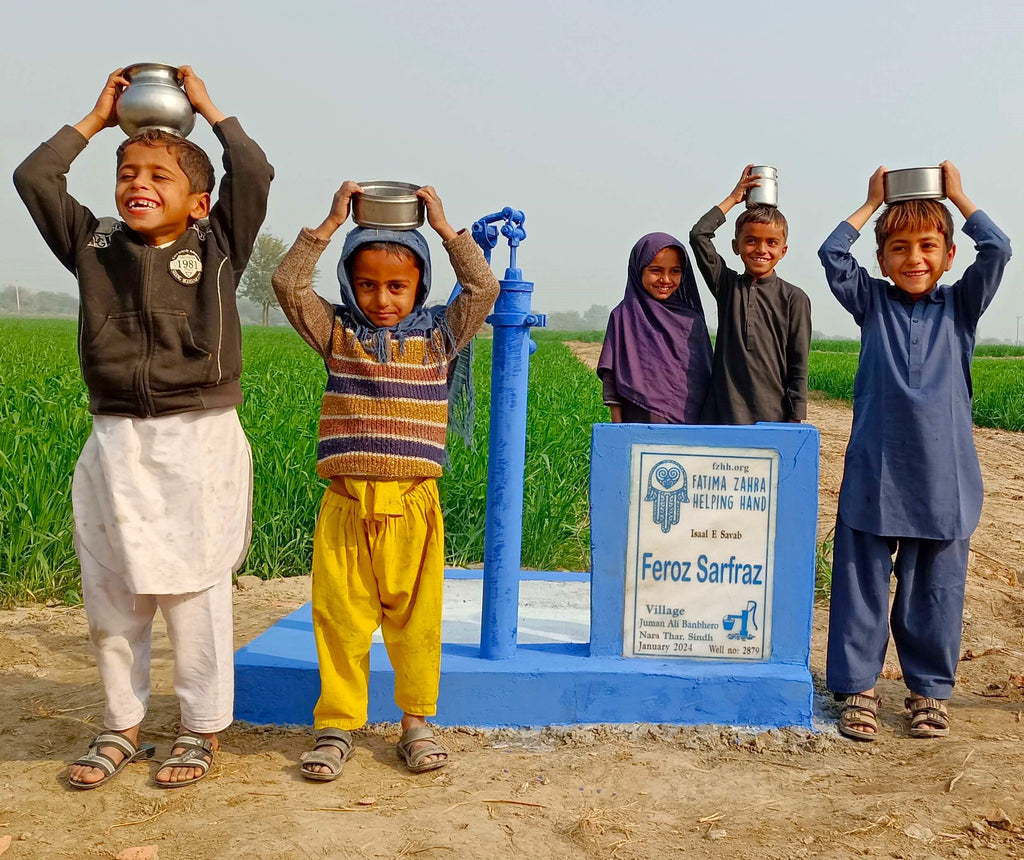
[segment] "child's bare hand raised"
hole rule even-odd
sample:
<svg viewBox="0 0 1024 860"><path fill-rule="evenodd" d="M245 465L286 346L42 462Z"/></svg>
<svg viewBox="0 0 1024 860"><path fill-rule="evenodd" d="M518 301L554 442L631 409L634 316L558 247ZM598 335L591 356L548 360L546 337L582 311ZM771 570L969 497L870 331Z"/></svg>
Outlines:
<svg viewBox="0 0 1024 860"><path fill-rule="evenodd" d="M945 189L947 198L957 207L965 218L969 218L977 208L966 196L963 190L961 174L952 162L945 160L940 165L943 171Z"/></svg>
<svg viewBox="0 0 1024 860"><path fill-rule="evenodd" d="M129 83L127 79L123 77L123 68L119 68L110 73L98 98L92 110L78 123L74 127L88 140L101 130L117 124L115 105L120 95Z"/></svg>
<svg viewBox="0 0 1024 860"><path fill-rule="evenodd" d="M185 65L178 68L178 73L181 77L184 90L190 102L197 112L201 114L212 126L226 118L224 114L215 106L207 91L206 86L202 79L196 74L191 66Z"/></svg>
<svg viewBox="0 0 1024 860"><path fill-rule="evenodd" d="M724 215L734 206L743 202L747 192L750 188L759 186L760 174L755 174L751 173L753 165L752 163L745 166L741 174L741 177L732 191L722 202L719 206Z"/></svg>
<svg viewBox="0 0 1024 860"><path fill-rule="evenodd" d="M883 166L879 166L869 179L868 192L866 200L866 205L872 206L874 211L883 205L885 193L884 188L884 179L887 169Z"/></svg>
<svg viewBox="0 0 1024 860"><path fill-rule="evenodd" d="M324 222L311 233L321 239L330 239L336 230L342 226L348 218L351 206L351 199L353 195L363 193L363 189L355 181L345 181L334 195L331 210Z"/></svg>
<svg viewBox="0 0 1024 860"><path fill-rule="evenodd" d="M423 200L427 211L427 218L430 225L439 235L443 241L448 241L456 236L457 232L449 223L446 218L441 200L433 186L424 186L416 192L416 196Z"/></svg>
<svg viewBox="0 0 1024 860"><path fill-rule="evenodd" d="M868 194L865 201L846 221L858 231L862 230L870 218L884 202L884 176L887 171L884 166L879 166L869 179L868 188Z"/></svg>

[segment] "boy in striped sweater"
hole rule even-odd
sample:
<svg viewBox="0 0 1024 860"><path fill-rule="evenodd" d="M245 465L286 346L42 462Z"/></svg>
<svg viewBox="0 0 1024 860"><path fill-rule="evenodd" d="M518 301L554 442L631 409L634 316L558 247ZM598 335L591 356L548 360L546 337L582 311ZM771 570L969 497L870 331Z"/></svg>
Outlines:
<svg viewBox="0 0 1024 860"><path fill-rule="evenodd" d="M448 411L448 365L482 326L500 287L468 231L454 231L432 186L419 189L430 225L442 238L463 292L448 306L424 307L431 281L428 245L418 230L397 232L357 228L347 235L338 267L342 303L332 306L311 289L316 262L336 230L347 220L352 195L363 191L355 182L345 182L334 196L330 214L316 230L303 229L272 278L283 311L304 340L324 358L328 376L320 417L317 472L331 483L324 494L314 536L312 603L322 691L314 710L315 748L303 756L302 775L316 781L337 779L354 750L351 731L367 722L370 637L380 627L395 673L395 702L403 712L398 754L413 773L442 768L449 759L425 721L436 712L440 670L440 640L444 550L443 525L436 481L443 469Z"/></svg>

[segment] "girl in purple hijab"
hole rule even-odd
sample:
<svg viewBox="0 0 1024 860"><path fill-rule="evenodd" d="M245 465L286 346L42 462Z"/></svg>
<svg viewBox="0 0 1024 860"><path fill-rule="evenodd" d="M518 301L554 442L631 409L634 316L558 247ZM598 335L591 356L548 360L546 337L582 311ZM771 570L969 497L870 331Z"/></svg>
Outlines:
<svg viewBox="0 0 1024 860"><path fill-rule="evenodd" d="M603 400L611 409L613 423L697 424L709 384L712 362L712 348L690 261L683 245L668 233L649 233L637 241L630 254L625 298L612 310L597 370L603 384Z"/></svg>

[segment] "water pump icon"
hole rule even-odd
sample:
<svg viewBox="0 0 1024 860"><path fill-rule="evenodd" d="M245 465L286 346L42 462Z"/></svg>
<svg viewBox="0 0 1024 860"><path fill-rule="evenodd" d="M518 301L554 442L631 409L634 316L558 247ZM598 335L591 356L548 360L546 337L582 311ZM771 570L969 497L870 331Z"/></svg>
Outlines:
<svg viewBox="0 0 1024 860"><path fill-rule="evenodd" d="M722 622L723 628L728 634L728 639L745 640L755 639L754 635L748 632L748 622L756 631L758 628L756 623L757 601L749 600L746 608L739 613L725 615ZM739 621L739 629L735 632L728 632L733 630Z"/></svg>

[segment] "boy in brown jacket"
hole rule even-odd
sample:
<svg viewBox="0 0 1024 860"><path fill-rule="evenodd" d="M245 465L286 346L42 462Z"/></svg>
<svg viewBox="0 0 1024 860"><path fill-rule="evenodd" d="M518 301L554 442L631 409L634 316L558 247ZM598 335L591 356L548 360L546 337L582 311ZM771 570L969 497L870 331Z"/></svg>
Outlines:
<svg viewBox="0 0 1024 860"><path fill-rule="evenodd" d="M48 246L79 281L79 349L81 369L89 391L93 428L76 466L72 489L76 548L82 571L83 596L95 655L106 697L104 729L68 773L71 786L89 790L109 780L131 761L153 756L153 744L139 744L139 729L148 704L151 624L159 606L175 653L174 689L180 701L182 730L156 779L161 787L179 787L199 780L209 771L217 745L216 733L231 724L233 707L231 575L245 557L250 529L251 455L235 409L241 402L241 335L234 294L264 218L273 170L258 146L213 104L201 79L187 65L179 70L187 96L223 143L225 172L216 204L210 205L215 176L208 156L195 144L167 132L146 130L125 141L117 150L116 206L121 220L97 217L67 193L65 176L75 158L97 132L116 124L115 103L128 82L118 68L109 77L93 109L74 127L66 126L38 148L15 170L14 183Z"/></svg>

